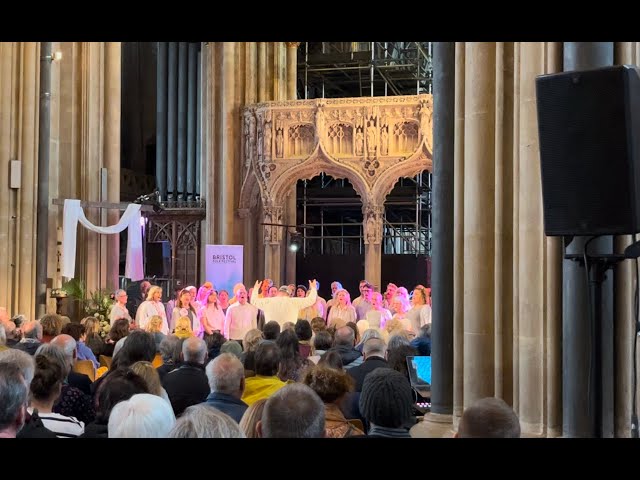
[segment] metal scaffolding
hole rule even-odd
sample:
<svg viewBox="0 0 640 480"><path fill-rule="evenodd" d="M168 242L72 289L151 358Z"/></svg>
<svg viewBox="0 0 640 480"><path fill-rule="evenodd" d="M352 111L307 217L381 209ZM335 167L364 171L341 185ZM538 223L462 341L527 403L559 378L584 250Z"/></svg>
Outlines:
<svg viewBox="0 0 640 480"><path fill-rule="evenodd" d="M432 42L307 42L300 44L298 52L298 95L299 99L408 95L432 93ZM314 228L306 230L301 254L320 254L325 255L359 253L364 252L361 201L348 181L332 179L324 174L309 181L298 181L298 222ZM431 255L431 173L424 172L415 177L401 179L389 195L385 204L383 235L383 254L396 254Z"/></svg>
<svg viewBox="0 0 640 480"><path fill-rule="evenodd" d="M305 42L300 45L298 52L298 99L401 95L412 95L431 92L432 84L432 42Z"/></svg>

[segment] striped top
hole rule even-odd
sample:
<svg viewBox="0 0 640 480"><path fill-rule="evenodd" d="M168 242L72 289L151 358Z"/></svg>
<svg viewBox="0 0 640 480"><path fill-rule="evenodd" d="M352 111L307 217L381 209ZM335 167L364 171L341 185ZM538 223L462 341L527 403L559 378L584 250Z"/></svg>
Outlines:
<svg viewBox="0 0 640 480"><path fill-rule="evenodd" d="M56 413L46 413L38 412L38 416L42 421L45 427L52 432L59 438L74 438L84 433L84 423L78 420L74 417L66 416ZM28 409L29 414L32 414L34 409L30 406Z"/></svg>

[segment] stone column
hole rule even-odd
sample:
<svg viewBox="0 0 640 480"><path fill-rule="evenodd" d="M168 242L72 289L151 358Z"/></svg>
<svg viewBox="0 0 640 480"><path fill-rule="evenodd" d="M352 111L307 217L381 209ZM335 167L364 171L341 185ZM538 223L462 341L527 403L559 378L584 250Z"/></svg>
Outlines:
<svg viewBox="0 0 640 480"><path fill-rule="evenodd" d="M595 334L598 338L592 338L587 291L587 286L584 267L572 260L563 260L563 435L569 437L596 437L595 412L596 392L592 385L595 380L595 371L584 366L593 364L593 359L595 341L603 341L603 383L608 382L608 376L613 377L606 367L608 358L613 353L606 347L609 343L607 337L612 334L612 328L603 328L602 335ZM564 71L602 67L613 64L613 42L565 42L564 47ZM612 313L606 305L612 306L612 283L609 279L603 286L603 327L608 326L612 327ZM612 249L612 237L604 237L593 242L590 246L590 253L610 253ZM565 249L567 254L582 254L588 237L574 237ZM607 389L603 388L603 401L606 405L609 401ZM605 427L605 434L614 433ZM603 408L602 412L606 414L609 409Z"/></svg>
<svg viewBox="0 0 640 480"><path fill-rule="evenodd" d="M272 279L275 285L282 285L281 266L282 262L281 253L281 246L285 231L282 227L270 226L264 225L264 236L265 254L264 258L265 266L265 275ZM282 224L283 210L283 206L265 206L264 209L263 223Z"/></svg>
<svg viewBox="0 0 640 480"><path fill-rule="evenodd" d="M465 164L465 85L466 81L465 56L466 48L464 42L457 42L455 46L455 65L454 146L454 284L454 305L453 309L454 337L454 389L453 400L454 428L462 414L464 401L464 366L463 343L464 331L464 297L463 293L464 283L464 186Z"/></svg>
<svg viewBox="0 0 640 480"><path fill-rule="evenodd" d="M258 42L258 96L257 101L262 102L266 101L270 99L267 95L267 90L268 86L267 81L267 73L268 69L267 60L267 42Z"/></svg>
<svg viewBox="0 0 640 480"><path fill-rule="evenodd" d="M167 54L168 42L158 42L157 59L157 67L156 80L157 84L156 123L156 183L161 195L162 200L166 200L167 182Z"/></svg>
<svg viewBox="0 0 640 480"><path fill-rule="evenodd" d="M464 136L465 140L464 165L464 262L465 266L464 283L464 405L468 406L480 398L494 395L495 390L494 381L494 318L495 314L494 295L495 267L492 260L495 254L494 234L495 224L495 200L494 193L495 171L495 145L493 141L495 133L496 98L495 85L496 59L496 45L492 43L466 43L465 48L465 119Z"/></svg>
<svg viewBox="0 0 640 480"><path fill-rule="evenodd" d="M633 359L633 344L635 340L635 327L634 296L636 279L635 275L636 261L628 260L617 265L614 276L615 306L616 315L614 332L615 338L615 366L614 370L615 380L615 403L614 407L615 419L615 436L627 438L631 436L630 422L632 411ZM640 61L640 44L636 42L616 42L615 46L614 59L614 64L633 64L637 65ZM625 247L633 242L632 236L627 235L615 237L615 253L622 253Z"/></svg>
<svg viewBox="0 0 640 480"><path fill-rule="evenodd" d="M519 69L519 119L517 160L518 164L517 174L518 216L518 278L518 326L516 339L518 343L518 412L523 429L538 436L544 433L545 384L544 379L545 280L545 257L546 241L544 236L537 124L535 77L545 72L546 43L541 42L518 44L520 56Z"/></svg>
<svg viewBox="0 0 640 480"><path fill-rule="evenodd" d="M297 48L301 42L286 42L286 82L287 100L296 100L297 56ZM285 238L286 262L286 267L285 278L287 284L296 283L296 269L297 253L289 250L287 242L288 238ZM297 189L295 184L287 198L287 214L284 222L289 225L297 225L297 210L296 206L297 196Z"/></svg>
<svg viewBox="0 0 640 480"><path fill-rule="evenodd" d="M301 42L286 42L287 48L287 90L288 92L287 96L289 100L297 100L297 49Z"/></svg>
<svg viewBox="0 0 640 480"><path fill-rule="evenodd" d="M18 84L14 93L20 92L15 107L18 114L14 119L14 142L10 156L4 158L20 160L22 166L21 187L17 192L17 218L12 222L15 226L15 256L11 257L12 269L15 273L14 281L17 295L13 303L13 313L24 313L34 316L35 299L33 295L24 295L24 292L33 292L35 288L36 228L37 145L38 79L39 52L37 42L25 42L17 44L17 60L14 67L20 72L13 78Z"/></svg>
<svg viewBox="0 0 640 480"><path fill-rule="evenodd" d="M104 164L107 169L107 201L115 203L120 202L120 144L121 134L120 130L121 120L121 42L106 42L105 47L105 89L104 93L105 99L104 106L105 110L104 119ZM119 288L119 270L120 258L119 253L120 235L109 235L104 237L107 244L106 274L107 284L101 287L113 290ZM107 225L114 225L118 223L122 212L115 210L107 210Z"/></svg>
<svg viewBox="0 0 640 480"><path fill-rule="evenodd" d="M236 197L236 154L234 146L235 136L238 132L236 128L237 105L235 99L235 68L235 42L225 42L218 45L222 69L221 76L222 83L218 86L220 105L219 109L220 117L217 121L219 135L216 140L217 146L214 158L214 162L216 170L216 196L215 200L217 205L216 228L216 241L222 244L234 244L235 240L233 232L237 206Z"/></svg>
<svg viewBox="0 0 640 480"><path fill-rule="evenodd" d="M433 203L432 211L433 223L432 292L433 323L432 328L432 384L431 411L435 414L444 414L450 417L453 410L453 290L454 174L454 124L455 92L455 44L451 42L435 42L433 60L434 70L434 134Z"/></svg>
<svg viewBox="0 0 640 480"><path fill-rule="evenodd" d="M167 176L166 174L168 199L173 200L177 199L176 173L177 149L178 94L177 90L178 86L178 42L169 42L168 49L168 69L167 88L168 92L167 103Z"/></svg>
<svg viewBox="0 0 640 480"><path fill-rule="evenodd" d="M383 226L384 206L370 203L363 205L363 226L365 250L365 278L374 285L381 286L381 247Z"/></svg>

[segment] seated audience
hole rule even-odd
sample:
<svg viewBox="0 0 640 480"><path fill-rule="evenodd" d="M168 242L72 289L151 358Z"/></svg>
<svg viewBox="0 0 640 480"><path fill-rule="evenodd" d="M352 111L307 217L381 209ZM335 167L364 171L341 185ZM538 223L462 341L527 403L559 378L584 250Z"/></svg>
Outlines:
<svg viewBox="0 0 640 480"><path fill-rule="evenodd" d="M368 436L373 437L404 438L410 438L409 429L410 424L414 422L413 411L413 394L408 380L401 373L389 368L377 368L368 374L364 381L359 401L360 412L369 425Z"/></svg>
<svg viewBox="0 0 640 480"><path fill-rule="evenodd" d="M58 398L54 403L52 411L59 414L69 417L75 417L86 425L95 419L95 412L91 396L83 392L78 388L71 385L66 381L62 385L61 393ZM36 352L36 355L43 355L47 357L50 362L57 363L62 370L66 380L71 372L71 365L63 349L52 342L50 343L41 345Z"/></svg>
<svg viewBox="0 0 640 480"><path fill-rule="evenodd" d="M167 438L176 421L172 408L166 401L155 395L143 393L134 395L129 399L120 402L112 409L108 423L108 438Z"/></svg>
<svg viewBox="0 0 640 480"><path fill-rule="evenodd" d="M61 316L54 314L45 314L40 320L40 324L42 327L42 336L41 343L49 343L52 339L60 334L62 329L63 323Z"/></svg>
<svg viewBox="0 0 640 480"><path fill-rule="evenodd" d="M92 381L87 375L73 371L73 366L77 358L77 345L75 340L70 336L65 334L61 334L52 339L50 343L60 348L64 353L66 358L67 368L66 381L70 386L75 387L87 395L91 395L91 389Z"/></svg>
<svg viewBox="0 0 640 480"><path fill-rule="evenodd" d="M159 351L159 346L162 341L166 335L162 331L164 321L162 317L158 315L155 315L150 318L146 327L146 331L152 334L156 343L157 351Z"/></svg>
<svg viewBox="0 0 640 480"><path fill-rule="evenodd" d="M35 362L36 366L33 379L30 385L31 400L28 411L32 414L37 411L40 418L47 429L55 433L58 438L76 438L84 432L84 423L75 418L53 412L53 406L60 394L65 376L64 368L57 362L51 361L46 355L35 355Z"/></svg>
<svg viewBox="0 0 640 480"><path fill-rule="evenodd" d="M521 429L519 419L511 407L502 399L493 397L487 397L477 401L465 409L459 423L457 432L454 437L461 438L520 438L521 434Z"/></svg>
<svg viewBox="0 0 640 480"><path fill-rule="evenodd" d="M94 317L85 317L80 323L85 327L85 335L84 342L98 360L99 356L104 354L104 349L105 343L103 339L100 335L100 330L99 321Z"/></svg>
<svg viewBox="0 0 640 480"><path fill-rule="evenodd" d="M179 366L181 349L181 345L179 349L178 346L181 341L177 336L169 334L165 337L160 344L159 348L159 352L164 363L155 370L157 370L161 380L163 379L166 374Z"/></svg>
<svg viewBox="0 0 640 480"><path fill-rule="evenodd" d="M29 389L18 365L6 363L0 363L0 438L15 438L18 433L23 427L26 421Z"/></svg>
<svg viewBox="0 0 640 480"><path fill-rule="evenodd" d="M24 351L30 355L34 355L36 350L40 346L42 337L42 327L39 322L32 320L24 323L21 330L22 332L22 337L19 343L15 344L13 348Z"/></svg>
<svg viewBox="0 0 640 480"><path fill-rule="evenodd" d="M222 346L226 341L226 340L222 333L218 331L214 331L211 335L205 335L203 339L205 340L207 346L208 354L208 360L209 362L215 358L220 354L220 350Z"/></svg>
<svg viewBox="0 0 640 480"><path fill-rule="evenodd" d="M310 341L313 334L310 323L306 320L298 320L295 326L295 333L297 336L299 343L299 353L301 358L304 359L308 358L312 353L312 347Z"/></svg>
<svg viewBox="0 0 640 480"><path fill-rule="evenodd" d="M225 353L229 353L235 355L239 360L242 354L242 345L238 341L232 340L227 340L220 348L220 354Z"/></svg>
<svg viewBox="0 0 640 480"><path fill-rule="evenodd" d="M182 348L182 360L179 367L165 375L162 381L163 386L167 392L176 417L181 415L184 410L189 406L201 403L205 401L210 392L209 384L205 371L205 365L207 353L206 344L202 339L195 337L185 339Z"/></svg>
<svg viewBox="0 0 640 480"><path fill-rule="evenodd" d="M200 404L188 407L177 421L167 437L172 438L246 438L236 421L226 414L206 404Z"/></svg>
<svg viewBox="0 0 640 480"><path fill-rule="evenodd" d="M162 387L159 375L157 371L149 361L138 361L131 366L130 369L144 380L147 386L148 393L159 396L170 403L168 395L165 389Z"/></svg>
<svg viewBox="0 0 640 480"><path fill-rule="evenodd" d="M281 333L275 343L280 347L281 357L280 366L278 374L279 378L285 382L290 380L294 382L298 380L303 370L310 366L311 362L302 358L299 352L299 341L293 329L284 329Z"/></svg>
<svg viewBox="0 0 640 480"><path fill-rule="evenodd" d="M320 365L342 371L344 371L344 366L342 362L342 358L338 352L334 350L330 350L323 354L317 364Z"/></svg>
<svg viewBox="0 0 640 480"><path fill-rule="evenodd" d="M243 432L246 438L259 438L256 427L258 422L261 420L263 411L267 400L267 398L262 398L251 405L246 409L239 423L240 428Z"/></svg>
<svg viewBox="0 0 640 480"><path fill-rule="evenodd" d="M219 410L239 422L247 408L247 404L241 400L245 387L244 367L238 358L228 352L220 355L206 366L206 373L211 392L206 399L206 404Z"/></svg>
<svg viewBox="0 0 640 480"><path fill-rule="evenodd" d="M353 379L343 370L338 370L322 365L318 365L307 371L301 382L312 388L318 395L323 402L325 407L325 422L326 436L330 438L341 438L364 435L364 432L358 429L348 422L339 407L340 404L347 394L353 390Z"/></svg>
<svg viewBox="0 0 640 480"><path fill-rule="evenodd" d="M411 346L417 349L419 355L424 356L431 356L431 323L421 326L418 331L418 335L410 342Z"/></svg>
<svg viewBox="0 0 640 480"><path fill-rule="evenodd" d="M99 362L89 347L85 345L84 340L86 338L85 331L85 327L79 323L67 323L62 329L62 333L71 336L76 342L76 360L90 360L93 362L95 369L99 368Z"/></svg>
<svg viewBox="0 0 640 480"><path fill-rule="evenodd" d="M130 328L129 321L123 318L115 320L112 324L106 339L102 351L102 355L109 357L114 357L114 352L115 346L119 340L125 337L129 334Z"/></svg>
<svg viewBox="0 0 640 480"><path fill-rule="evenodd" d="M147 385L144 379L129 369L120 369L114 371L102 382L97 391L95 396L96 414L95 421L85 426L85 433L80 437L93 438L108 438L108 424L110 415L112 410L119 402L130 399L134 394L149 393Z"/></svg>
<svg viewBox="0 0 640 480"><path fill-rule="evenodd" d="M280 333L281 331L281 327L279 323L275 321L270 321L265 323L263 330L263 335L265 340L270 340L275 341Z"/></svg>
<svg viewBox="0 0 640 480"><path fill-rule="evenodd" d="M324 355L331 348L333 343L333 339L331 335L328 331L324 330L316 333L313 340L314 351L314 355L308 357L309 361L317 364L323 354Z"/></svg>
<svg viewBox="0 0 640 480"><path fill-rule="evenodd" d="M325 436L325 410L323 402L313 390L305 384L294 383L285 386L273 394L266 402L262 416L256 427L259 436L263 438L321 438Z"/></svg>
<svg viewBox="0 0 640 480"><path fill-rule="evenodd" d="M281 357L280 348L274 342L264 341L257 347L255 355L255 371L256 375L245 379L245 388L242 399L249 406L260 399L267 398L280 389L285 386L285 382L281 381L277 374L279 369Z"/></svg>
<svg viewBox="0 0 640 480"><path fill-rule="evenodd" d="M355 344L355 334L353 329L348 326L344 326L336 330L334 338L334 342L332 350L336 351L340 354L345 369L349 369L359 365L364 361L360 352L354 348Z"/></svg>

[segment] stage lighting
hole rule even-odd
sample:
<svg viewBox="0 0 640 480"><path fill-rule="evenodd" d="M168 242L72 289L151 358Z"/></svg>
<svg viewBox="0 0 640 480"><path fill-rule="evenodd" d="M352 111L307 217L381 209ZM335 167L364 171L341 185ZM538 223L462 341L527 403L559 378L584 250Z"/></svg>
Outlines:
<svg viewBox="0 0 640 480"><path fill-rule="evenodd" d="M301 248L303 239L301 234L296 232L294 233L289 233L289 250L293 252L296 252Z"/></svg>

